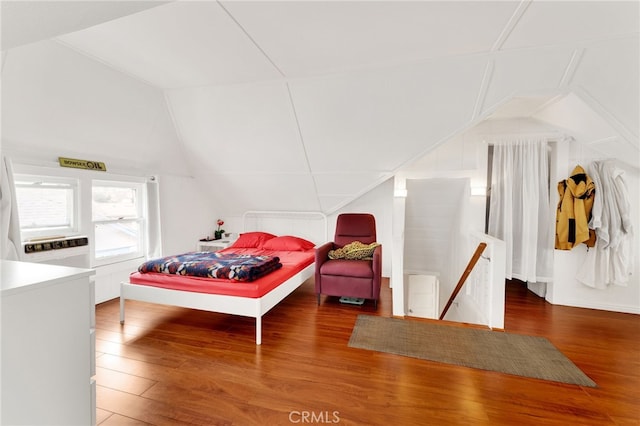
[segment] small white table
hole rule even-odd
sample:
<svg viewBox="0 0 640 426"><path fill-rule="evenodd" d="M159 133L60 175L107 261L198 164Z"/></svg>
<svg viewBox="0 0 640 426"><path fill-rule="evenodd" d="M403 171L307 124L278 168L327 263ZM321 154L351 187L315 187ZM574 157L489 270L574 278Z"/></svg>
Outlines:
<svg viewBox="0 0 640 426"><path fill-rule="evenodd" d="M196 251L202 251L213 252L221 250L230 246L233 244L234 240L227 238L222 239L205 241L198 241L196 248Z"/></svg>

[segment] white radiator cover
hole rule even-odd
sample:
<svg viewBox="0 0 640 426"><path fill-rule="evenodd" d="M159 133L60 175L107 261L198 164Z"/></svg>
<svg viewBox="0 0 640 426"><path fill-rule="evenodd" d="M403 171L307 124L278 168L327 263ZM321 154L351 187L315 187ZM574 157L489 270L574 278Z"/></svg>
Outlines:
<svg viewBox="0 0 640 426"><path fill-rule="evenodd" d="M90 268L90 246L88 242L88 237L83 235L33 241L29 241L22 243L22 249L20 253L20 260L27 262L42 263L83 268Z"/></svg>

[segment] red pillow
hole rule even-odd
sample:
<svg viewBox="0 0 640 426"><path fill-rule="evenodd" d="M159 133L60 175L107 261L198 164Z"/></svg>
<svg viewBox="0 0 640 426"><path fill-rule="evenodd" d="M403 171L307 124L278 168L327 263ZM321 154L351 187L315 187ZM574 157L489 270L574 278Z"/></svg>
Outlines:
<svg viewBox="0 0 640 426"><path fill-rule="evenodd" d="M267 241L263 244L262 248L269 250L292 251L305 251L314 248L315 244L307 240L298 237L292 236L280 236Z"/></svg>
<svg viewBox="0 0 640 426"><path fill-rule="evenodd" d="M231 245L231 247L240 248L262 248L262 245L267 241L276 237L275 235L269 233L263 232L249 232L247 233L240 234L239 238Z"/></svg>

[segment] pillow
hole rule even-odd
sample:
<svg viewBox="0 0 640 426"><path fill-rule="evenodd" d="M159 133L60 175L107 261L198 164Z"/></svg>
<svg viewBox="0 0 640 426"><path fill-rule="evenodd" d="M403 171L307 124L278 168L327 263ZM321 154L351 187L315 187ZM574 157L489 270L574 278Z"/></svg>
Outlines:
<svg viewBox="0 0 640 426"><path fill-rule="evenodd" d="M305 251L314 248L315 244L305 239L293 236L281 236L269 240L265 242L262 248L269 250L292 251Z"/></svg>
<svg viewBox="0 0 640 426"><path fill-rule="evenodd" d="M238 248L261 248L264 243L269 240L276 237L275 235L269 233L263 232L249 232L240 234L239 238L229 247Z"/></svg>
<svg viewBox="0 0 640 426"><path fill-rule="evenodd" d="M339 259L362 260L366 260L371 259L376 247L380 245L379 243L375 242L367 245L359 241L355 241L350 243L339 249L329 251L328 255L330 259Z"/></svg>

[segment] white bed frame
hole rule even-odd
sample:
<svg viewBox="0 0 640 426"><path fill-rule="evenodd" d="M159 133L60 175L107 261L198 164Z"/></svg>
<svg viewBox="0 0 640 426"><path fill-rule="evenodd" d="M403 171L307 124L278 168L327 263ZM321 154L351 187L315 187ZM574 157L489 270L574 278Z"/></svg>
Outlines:
<svg viewBox="0 0 640 426"><path fill-rule="evenodd" d="M125 303L127 299L221 313L251 317L256 319L256 345L260 345L262 341L262 316L295 290L308 279L314 275L315 269L315 262L308 266L260 298L254 298L173 290L145 285L138 285L127 282L121 282L120 303L120 322L124 324L125 316ZM243 217L243 228L246 232L259 229L250 227L249 223L253 220L260 222L272 222L272 226L267 229L263 228L261 230L279 235L297 235L319 244L323 243L326 238L326 217L322 212L251 211L245 213ZM321 221L322 231L314 236L298 230L306 229L307 232L315 226L292 227L297 233L284 231L282 225L274 226L277 221L289 222L294 221L300 222Z"/></svg>

